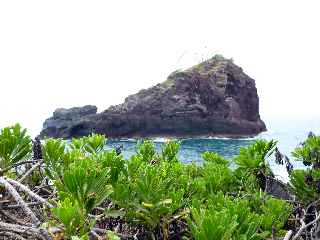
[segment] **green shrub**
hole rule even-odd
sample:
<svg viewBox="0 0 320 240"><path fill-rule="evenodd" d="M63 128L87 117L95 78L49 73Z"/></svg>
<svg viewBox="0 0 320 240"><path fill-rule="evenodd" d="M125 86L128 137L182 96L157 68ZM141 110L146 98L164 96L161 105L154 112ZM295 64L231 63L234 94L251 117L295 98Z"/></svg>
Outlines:
<svg viewBox="0 0 320 240"><path fill-rule="evenodd" d="M241 148L239 155L234 158L235 164L236 164L235 175L238 180L243 187L245 191L254 192L260 189L265 190L266 182L266 177L274 177L268 162L268 158L274 153L277 142L273 141L274 140L269 141L263 140L258 140L253 144L249 146Z"/></svg>
<svg viewBox="0 0 320 240"><path fill-rule="evenodd" d="M202 156L205 162L210 163L208 162L213 163L223 165L229 166L230 162L231 161L229 161L218 154L214 152L204 152Z"/></svg>
<svg viewBox="0 0 320 240"><path fill-rule="evenodd" d="M261 206L262 216L261 228L262 230L267 232L269 237L270 236L271 236L273 227L275 229L277 233L280 233L280 235L284 235L284 231L282 230L286 222L291 214L293 209L291 204L288 203L283 200L274 198L272 197L267 197L267 198L263 203Z"/></svg>
<svg viewBox="0 0 320 240"><path fill-rule="evenodd" d="M302 202L306 205L318 199L320 195L320 136L316 136L312 134L305 140L305 142L295 149L292 153L293 157L298 161L302 161L305 166L309 167L308 169L300 170L294 170L290 176L290 183L294 190L295 194L301 202Z"/></svg>
<svg viewBox="0 0 320 240"><path fill-rule="evenodd" d="M211 194L215 193L219 191L227 192L231 192L236 189L237 185L235 184L236 180L232 171L226 164L219 164L212 162L205 162L203 168L202 175L206 188L207 194Z"/></svg>
<svg viewBox="0 0 320 240"><path fill-rule="evenodd" d="M263 140L257 140L255 143L247 147L241 148L240 151L239 155L235 158L235 163L237 164L237 168L247 172L249 173L256 174L260 171L262 171L266 174L269 175L271 172L269 165L267 161L267 158L272 155L275 149L277 142L276 142L272 140L268 142L269 141Z"/></svg>
<svg viewBox="0 0 320 240"><path fill-rule="evenodd" d="M246 239L263 239L258 233L258 231L261 221L259 216L251 212L248 202L244 200L232 199L226 196L221 192L220 192L210 197L205 205L198 200L194 201L191 208L191 217L188 222L189 223L191 232L195 239L204 240L208 239L212 240L231 239L237 240Z"/></svg>
<svg viewBox="0 0 320 240"><path fill-rule="evenodd" d="M63 199L65 200L59 201L59 202L56 208L52 209L53 216L58 220L58 224L62 224L61 228L62 227L66 236L70 238L71 236L80 235L82 236L86 234L90 231L90 227L93 223L88 222L86 215L83 209L79 206L77 202L72 201L68 198Z"/></svg>
<svg viewBox="0 0 320 240"><path fill-rule="evenodd" d="M95 207L102 203L112 192L112 188L109 184L109 178L110 170L107 168L103 168L95 161L89 158L87 158L82 160L72 163L67 170L63 172L63 175L61 181L56 181L55 183L61 199L63 199L66 197L72 199L77 202L78 205L85 210L85 213L89 214L93 209Z"/></svg>
<svg viewBox="0 0 320 240"><path fill-rule="evenodd" d="M14 164L31 156L32 149L32 145L31 138L27 134L26 129L22 129L20 125L17 124L11 127L7 127L2 129L0 135L0 170L7 168Z"/></svg>
<svg viewBox="0 0 320 240"><path fill-rule="evenodd" d="M156 164L150 164L148 159L143 159L143 156L136 156L128 161L128 173L126 177L118 182L114 189L113 201L126 211L126 219L135 224L142 224L147 227L150 231L161 230L164 237L168 234L168 227L171 221L175 219L186 217L185 206L185 197L187 184L186 182L186 178L183 174L183 165L179 162L169 162L164 160Z"/></svg>
<svg viewBox="0 0 320 240"><path fill-rule="evenodd" d="M275 229L278 236L284 235L282 230L292 211L292 206L284 201L279 199L263 196L263 198L259 197L252 202L252 199L239 198L235 198L228 196L221 192L215 194L208 197L205 203L196 198L191 207L191 217L188 222L193 236L197 239L232 239L236 240L241 239L264 239L272 235L272 229Z"/></svg>
<svg viewBox="0 0 320 240"><path fill-rule="evenodd" d="M315 183L313 175L314 171L310 170L306 170L296 169L298 170L294 170L290 176L290 183L292 186L294 190L295 195L297 196L299 200L306 204L306 205L318 199L319 195L317 192L317 187ZM306 179L311 178L310 182Z"/></svg>
<svg viewBox="0 0 320 240"><path fill-rule="evenodd" d="M92 136L76 140L68 147L65 142L60 139L55 140L51 139L47 140L43 147L45 166L45 171L47 175L53 182L58 192L59 200L58 206L52 211L57 220L62 223L68 237L75 236L80 234L82 240L86 238L83 234L89 232L93 224L89 216L93 209L103 203L112 193L112 188L111 184L117 181L119 175L123 169L124 160L113 151L102 151L103 147L104 137L92 135Z"/></svg>
<svg viewBox="0 0 320 240"><path fill-rule="evenodd" d="M145 162L151 161L156 154L156 152L154 144L151 140L144 140L143 142L139 142L137 148L138 146L138 156L141 156L142 160Z"/></svg>
<svg viewBox="0 0 320 240"><path fill-rule="evenodd" d="M59 179L65 167L69 166L69 162L66 162L65 154L66 146L62 139L47 139L44 144L43 147L43 156L45 164L45 171L47 176L52 180Z"/></svg>
<svg viewBox="0 0 320 240"><path fill-rule="evenodd" d="M104 135L94 134L92 134L92 135L78 139L74 138L71 142L71 148L76 149L78 149L85 153L90 154L97 154L103 151L105 145L107 140Z"/></svg>
<svg viewBox="0 0 320 240"><path fill-rule="evenodd" d="M310 135L303 144L295 149L292 153L293 157L297 160L299 161L303 161L304 165L309 166L313 165L314 168L320 168L320 136Z"/></svg>
<svg viewBox="0 0 320 240"><path fill-rule="evenodd" d="M74 140L69 143L59 139L47 139L43 147L43 153L45 174L54 184L58 199L56 207L52 209L48 221L62 229L65 238L87 240L89 233L95 225L106 218L121 218L130 230L133 224L144 230L148 239L173 239L172 230L176 226L184 228L179 234L192 239L256 240L271 237L272 230L276 230L277 236L283 236L284 226L292 211L292 205L282 200L270 197L264 192L262 180L274 176L267 161L274 151L277 142L271 141L259 140L249 147L243 148L235 159L235 166L229 161L216 153L208 152L203 153L203 165L181 163L178 159L180 141L170 141L163 144L161 153L157 155L154 143L149 140L138 143L137 154L126 161L121 155L117 155L116 151L104 151L106 138L102 135L93 135ZM312 136L293 153L294 157L313 167L306 170L294 170L290 176L290 182L298 199L306 205L320 197L320 137ZM2 129L0 136L0 167L5 168L31 156L31 141L20 125ZM107 239L120 239L111 231L106 232ZM97 216L91 216L98 211L108 203L108 207ZM37 182L43 182L39 171Z"/></svg>
<svg viewBox="0 0 320 240"><path fill-rule="evenodd" d="M109 172L110 178L109 177L111 185L112 184L116 184L121 174L127 174L126 168L125 161L121 155L117 155L116 150L111 150L113 151L107 151L101 152L101 153L94 156L93 157L98 164L101 165L102 168L106 169L106 168L110 169L110 174Z"/></svg>
<svg viewBox="0 0 320 240"><path fill-rule="evenodd" d="M162 156L165 160L170 161L178 161L177 155L179 151L180 147L180 142L175 140L170 140L172 141L167 141L162 147Z"/></svg>

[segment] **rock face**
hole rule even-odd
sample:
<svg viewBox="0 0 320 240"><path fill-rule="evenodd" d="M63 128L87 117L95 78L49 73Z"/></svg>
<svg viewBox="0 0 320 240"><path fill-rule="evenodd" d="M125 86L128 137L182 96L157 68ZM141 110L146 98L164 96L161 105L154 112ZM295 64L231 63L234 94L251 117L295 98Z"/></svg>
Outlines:
<svg viewBox="0 0 320 240"><path fill-rule="evenodd" d="M59 137L68 138L86 135L92 132L104 134L112 138L145 137L165 136L180 137L207 136L217 136L240 137L252 136L266 130L264 122L259 117L259 100L254 80L244 73L242 69L229 60L220 56L216 56L187 70L173 72L166 81L148 89L139 92L126 98L123 104L113 106L101 113L96 114L97 109L93 106L86 106L82 108L58 109L54 112L53 117L46 120L44 124L41 136Z"/></svg>
<svg viewBox="0 0 320 240"><path fill-rule="evenodd" d="M56 109L53 114L53 117L50 118L45 121L43 125L43 129L40 135L43 137L45 136L56 137L67 137L64 132L64 131L68 131L68 130L72 125L76 125L80 122L81 122L85 121L86 117L94 115L97 113L97 106L87 105L83 107L77 107L68 109L60 108ZM81 135L86 135L90 132L86 132Z"/></svg>

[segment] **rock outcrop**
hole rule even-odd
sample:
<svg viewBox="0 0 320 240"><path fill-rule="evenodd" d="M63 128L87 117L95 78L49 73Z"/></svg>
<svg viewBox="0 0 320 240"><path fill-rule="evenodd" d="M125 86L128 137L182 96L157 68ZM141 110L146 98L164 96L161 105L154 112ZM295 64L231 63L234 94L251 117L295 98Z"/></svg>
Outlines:
<svg viewBox="0 0 320 240"><path fill-rule="evenodd" d="M86 120L86 117L94 115L97 113L97 107L95 106L89 105L85 105L87 106L70 108L70 109L59 108L55 110L52 117L47 119L44 123L43 125L43 129L40 135L40 136L45 137L43 136L58 137L67 137L64 132L69 130L68 129L72 126L74 126L79 124L79 122L82 122ZM90 132L86 132L78 135L86 135L90 134Z"/></svg>
<svg viewBox="0 0 320 240"><path fill-rule="evenodd" d="M58 109L54 112L53 117L46 120L43 126L41 136L59 137L68 138L82 136L94 132L104 134L112 138L145 137L167 136L176 137L215 136L242 137L252 136L266 130L264 122L259 117L259 100L254 80L244 73L242 69L233 63L233 61L220 56L216 56L187 70L173 72L166 81L148 89L139 92L126 98L123 104L117 105L97 114L95 106L86 106L82 108Z"/></svg>

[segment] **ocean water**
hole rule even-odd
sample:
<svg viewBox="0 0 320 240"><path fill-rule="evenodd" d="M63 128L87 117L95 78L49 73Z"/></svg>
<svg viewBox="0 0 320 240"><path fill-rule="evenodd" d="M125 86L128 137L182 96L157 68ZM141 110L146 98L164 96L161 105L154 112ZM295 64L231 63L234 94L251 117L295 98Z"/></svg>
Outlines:
<svg viewBox="0 0 320 240"><path fill-rule="evenodd" d="M285 120L270 120L266 121L268 131L261 134L253 138L247 139L235 139L213 138L203 138L181 139L181 147L179 153L179 158L182 162L187 163L194 162L200 164L204 161L201 156L203 152L208 151L217 152L231 161L232 161L233 157L239 153L240 148L250 145L257 139L278 140L278 147L281 152L289 157L295 168L304 168L301 162L294 161L292 158L291 153L307 136L310 131L314 132L316 134L320 134L320 118L311 118L309 119L303 119L293 120L289 119ZM113 148L123 144L123 154L125 158L129 158L136 153L138 139L129 139L127 140L109 140L107 144L106 148ZM278 178L284 181L288 181L288 176L285 167L275 164L273 155L268 160L273 171ZM157 151L161 152L161 145L168 139L162 138L156 138L154 140Z"/></svg>

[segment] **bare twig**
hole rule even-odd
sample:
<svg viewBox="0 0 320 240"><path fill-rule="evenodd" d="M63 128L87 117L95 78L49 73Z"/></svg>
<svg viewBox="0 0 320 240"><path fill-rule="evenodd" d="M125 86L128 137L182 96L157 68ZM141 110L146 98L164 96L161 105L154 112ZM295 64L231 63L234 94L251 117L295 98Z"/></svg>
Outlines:
<svg viewBox="0 0 320 240"><path fill-rule="evenodd" d="M317 219L315 219L307 224L306 224L302 221L301 220L301 225L302 225L298 231L294 236L292 239L293 240L297 240L306 229L310 226L314 224L318 221L320 220L320 215L319 215L315 218Z"/></svg>
<svg viewBox="0 0 320 240"><path fill-rule="evenodd" d="M29 169L18 181L18 182L22 183L33 171L43 163L43 160L41 160L38 162Z"/></svg>
<svg viewBox="0 0 320 240"><path fill-rule="evenodd" d="M8 203L12 202L11 201L7 199L3 200L1 200L0 203L0 205Z"/></svg>
<svg viewBox="0 0 320 240"><path fill-rule="evenodd" d="M40 196L31 191L28 187L24 185L19 182L12 179L8 179L8 182L13 185L17 187L26 193L31 197L42 203L47 205L48 207L53 208L53 205L49 203L47 203L49 202Z"/></svg>
<svg viewBox="0 0 320 240"><path fill-rule="evenodd" d="M20 162L19 162L8 167L3 169L0 169L0 176L4 176L2 175L12 169L25 164L38 162L40 159L38 160L31 160Z"/></svg>
<svg viewBox="0 0 320 240"><path fill-rule="evenodd" d="M39 226L41 223L34 213L31 210L19 194L11 184L7 181L5 177L0 177L0 184L3 184L5 188L11 195L15 200L21 207L27 215L31 217L32 222L35 226Z"/></svg>
<svg viewBox="0 0 320 240"><path fill-rule="evenodd" d="M14 205L1 206L1 209L5 210L12 209L16 209L21 207L21 206L17 204L12 204ZM44 203L40 202L36 201L37 202L26 202L27 206L31 207L34 206L42 205Z"/></svg>
<svg viewBox="0 0 320 240"><path fill-rule="evenodd" d="M91 231L90 232L91 236L92 235L99 240L102 238L93 230Z"/></svg>
<svg viewBox="0 0 320 240"><path fill-rule="evenodd" d="M26 234L34 236L34 237L43 239L48 240L52 240L52 238L51 238L46 230L38 228L25 226L21 225L6 223L0 221L0 231L10 232L14 232L20 234Z"/></svg>
<svg viewBox="0 0 320 240"><path fill-rule="evenodd" d="M25 240L27 239L18 234L13 232L3 231L1 231L0 234L0 236L10 237L11 239L20 240Z"/></svg>
<svg viewBox="0 0 320 240"><path fill-rule="evenodd" d="M286 234L283 240L290 240L293 233L292 229L291 231L290 229Z"/></svg>
<svg viewBox="0 0 320 240"><path fill-rule="evenodd" d="M2 210L0 210L0 214L1 214L14 223L17 223L21 225L31 226L30 224L23 221L16 217L12 214L11 214L6 211Z"/></svg>
<svg viewBox="0 0 320 240"><path fill-rule="evenodd" d="M100 233L103 233L101 234L106 233L106 229L98 228L93 228L93 231Z"/></svg>

